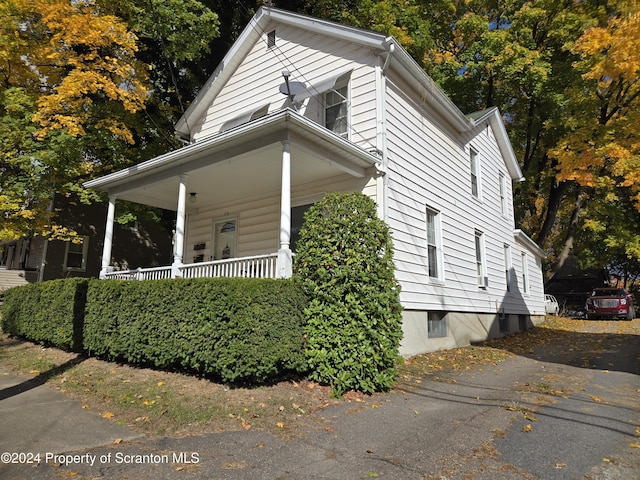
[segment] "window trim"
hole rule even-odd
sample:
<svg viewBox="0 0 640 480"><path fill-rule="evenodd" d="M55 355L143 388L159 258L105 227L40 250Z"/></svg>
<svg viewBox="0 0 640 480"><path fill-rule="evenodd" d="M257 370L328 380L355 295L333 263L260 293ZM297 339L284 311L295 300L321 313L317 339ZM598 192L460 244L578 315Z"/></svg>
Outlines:
<svg viewBox="0 0 640 480"><path fill-rule="evenodd" d="M350 138L350 131L349 127L350 123L350 92L349 83L350 77L348 76L345 78L338 78L334 86L321 94L321 100L322 108L321 112L322 118L322 125L335 134L343 138L348 139ZM332 107L339 106L343 104L345 108L344 119L345 132L339 132L334 129L336 128L330 128L327 124L327 111ZM339 95L343 100L343 101L329 105L328 102L328 96L332 94ZM345 91L345 95L343 95L338 91L344 89ZM335 121L342 117L337 115ZM334 127L337 122L334 121Z"/></svg>
<svg viewBox="0 0 640 480"><path fill-rule="evenodd" d="M488 282L486 261L485 244L484 233L476 229L474 233L475 255L476 275L478 288L486 290L488 286Z"/></svg>
<svg viewBox="0 0 640 480"><path fill-rule="evenodd" d="M513 277L512 273L513 265L512 259L511 246L507 244L504 244L504 254L506 291L507 293L511 293L513 285Z"/></svg>
<svg viewBox="0 0 640 480"><path fill-rule="evenodd" d="M471 193L474 198L480 200L482 196L481 181L481 174L479 152L471 146L469 152L469 168L471 180Z"/></svg>
<svg viewBox="0 0 640 480"><path fill-rule="evenodd" d="M440 283L444 282L443 259L442 234L441 227L441 212L426 205L425 214L425 230L427 273L431 281ZM431 263L430 246L435 247L435 264L436 276L431 276ZM431 246L429 237L429 220L430 216L433 220L433 240L434 242Z"/></svg>
<svg viewBox="0 0 640 480"><path fill-rule="evenodd" d="M86 266L88 254L89 243L90 237L87 235L80 235L75 238L82 238L82 253L81 266L79 267L69 266L69 253L75 254L79 254L81 252L70 252L70 248L72 244L76 245L78 244L71 241L66 241L64 259L63 266L63 270L71 271L84 272L86 271Z"/></svg>
<svg viewBox="0 0 640 480"><path fill-rule="evenodd" d="M523 295L528 295L530 290L529 274L528 263L528 256L527 252L521 252L522 270L522 291Z"/></svg>
<svg viewBox="0 0 640 480"><path fill-rule="evenodd" d="M506 217L508 213L507 202L507 189L506 176L503 172L499 172L499 186L500 206L502 215Z"/></svg>

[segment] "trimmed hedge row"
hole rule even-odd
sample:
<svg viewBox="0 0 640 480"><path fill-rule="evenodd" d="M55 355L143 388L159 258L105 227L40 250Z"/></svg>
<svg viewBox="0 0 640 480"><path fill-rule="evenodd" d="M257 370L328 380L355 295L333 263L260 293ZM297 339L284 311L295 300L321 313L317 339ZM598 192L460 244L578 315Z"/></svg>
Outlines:
<svg viewBox="0 0 640 480"><path fill-rule="evenodd" d="M53 346L67 350L82 351L84 308L89 280L80 278L57 280L11 288L5 292L2 307L2 330L6 333L25 338L37 343Z"/></svg>
<svg viewBox="0 0 640 480"><path fill-rule="evenodd" d="M292 373L305 373L308 368L304 353L304 310L308 302L298 282L291 280L201 278L190 280L181 279L152 281L84 280L85 289L81 288L82 280L66 280L36 284L8 290L2 310L2 327L6 333L65 348L80 347L87 353L114 360L166 369L177 369L214 376L226 382L260 383ZM55 301L42 293L53 291L52 284L67 295ZM60 326L61 334L47 325L53 323ZM79 331L83 342L77 342ZM31 318L37 311L39 316Z"/></svg>

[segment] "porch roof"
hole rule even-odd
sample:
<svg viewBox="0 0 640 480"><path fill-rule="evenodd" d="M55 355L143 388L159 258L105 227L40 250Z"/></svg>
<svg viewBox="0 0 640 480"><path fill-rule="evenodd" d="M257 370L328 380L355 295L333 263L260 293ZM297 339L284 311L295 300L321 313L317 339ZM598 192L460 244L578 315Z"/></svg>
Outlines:
<svg viewBox="0 0 640 480"><path fill-rule="evenodd" d="M355 177L364 178L372 173L368 169L379 164L380 158L290 109L284 109L139 164L84 183L85 187L104 191L121 199L171 210L176 210L179 175L188 174L188 192L197 193L198 204L207 205L220 203L233 198L245 198L272 193L279 193L282 152L282 141L288 139L291 146L291 185L301 185L347 173Z"/></svg>

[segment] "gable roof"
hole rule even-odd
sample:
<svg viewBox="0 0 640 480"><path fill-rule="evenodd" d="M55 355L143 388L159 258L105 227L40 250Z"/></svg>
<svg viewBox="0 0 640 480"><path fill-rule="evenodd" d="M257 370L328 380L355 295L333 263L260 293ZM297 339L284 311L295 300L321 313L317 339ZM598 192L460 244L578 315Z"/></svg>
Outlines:
<svg viewBox="0 0 640 480"><path fill-rule="evenodd" d="M386 56L387 65L395 71L411 85L419 87L429 93L422 98L432 108L446 119L456 131L461 133L471 131L484 121L488 120L495 133L498 144L512 179L519 181L524 179L498 110L492 108L467 116L453 103L399 43L395 38L378 33L336 23L278 9L262 6L255 14L191 104L176 124L175 129L178 136L185 139L190 139L190 126L195 125L202 119L208 108L249 52L265 33L274 29L277 24L291 26L365 47Z"/></svg>

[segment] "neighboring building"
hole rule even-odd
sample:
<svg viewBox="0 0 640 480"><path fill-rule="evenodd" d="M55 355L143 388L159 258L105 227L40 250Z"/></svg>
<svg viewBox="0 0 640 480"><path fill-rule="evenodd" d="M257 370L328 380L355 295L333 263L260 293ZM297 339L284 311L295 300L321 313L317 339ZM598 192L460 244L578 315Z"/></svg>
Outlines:
<svg viewBox="0 0 640 480"><path fill-rule="evenodd" d="M48 240L40 236L27 237L0 244L0 290L16 285L61 278L78 277L98 277L101 265L100 256L102 252L105 228L105 218L107 206L103 204L88 205L57 195L54 201L54 208L57 212L59 224L74 229L78 234L75 241ZM111 262L122 268L136 268L140 266L162 265L170 261L171 241L171 233L158 224L151 222L135 222L130 226L117 225L116 232L118 247L114 252Z"/></svg>
<svg viewBox="0 0 640 480"><path fill-rule="evenodd" d="M523 179L499 112L493 108L465 116L442 92L394 38L280 10L261 7L175 128L185 147L132 167L86 183L87 187L109 192L110 202L107 225L111 225L116 198L176 210L176 239L172 266L142 272L111 272L111 232L106 233L101 276L149 278L229 275L286 277L291 275L291 258L304 211L330 191L361 191L376 200L379 215L391 226L394 241L396 272L404 308L404 338L400 352L405 355L462 345L524 328L543 319L545 310L541 262L542 250L514 225L512 182Z"/></svg>

